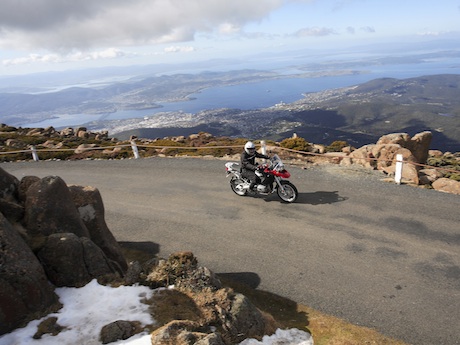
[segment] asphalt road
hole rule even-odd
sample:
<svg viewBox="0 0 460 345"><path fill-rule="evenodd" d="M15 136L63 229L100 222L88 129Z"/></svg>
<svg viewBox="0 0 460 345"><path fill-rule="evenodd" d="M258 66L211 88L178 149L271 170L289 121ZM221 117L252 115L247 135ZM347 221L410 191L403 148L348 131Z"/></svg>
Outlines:
<svg viewBox="0 0 460 345"><path fill-rule="evenodd" d="M267 198L238 196L231 191L224 170L224 160L152 158L147 159L117 161L29 162L0 164L2 168L20 178L26 175L40 176L55 175L62 177L68 184L90 185L98 188L103 196L108 226L119 241L151 243L163 258L175 251L190 250L197 256L200 264L218 273L226 273L255 286L357 324L374 328L384 334L415 344L460 344L460 196L379 181L383 177L367 170L317 167L305 170L291 166L292 180L301 194L296 204L284 204L274 195Z"/></svg>

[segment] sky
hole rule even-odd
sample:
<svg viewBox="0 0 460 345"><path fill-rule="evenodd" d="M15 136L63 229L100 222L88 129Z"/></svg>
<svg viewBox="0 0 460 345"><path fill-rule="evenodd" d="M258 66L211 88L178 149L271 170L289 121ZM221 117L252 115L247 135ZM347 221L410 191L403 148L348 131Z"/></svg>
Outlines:
<svg viewBox="0 0 460 345"><path fill-rule="evenodd" d="M18 329L8 334L0 336L0 345L19 345L32 343L36 345L72 345L76 344L95 345L100 345L99 334L101 327L118 320L133 321L139 321L145 326L154 322L148 310L148 306L140 301L145 298L150 298L154 291L144 286L122 286L115 288L99 285L95 279L82 288L57 288L56 291L63 306L57 313L53 313L38 320L31 321L26 327ZM266 336L260 341L253 339L246 339L239 345L273 345L281 343L285 345L313 345L313 341L309 333L296 329L282 330L278 329L274 335ZM32 340L40 322L49 317L57 317L57 323L67 328L56 336L46 335L40 339ZM151 345L150 334L140 334L123 341L109 343L113 345Z"/></svg>
<svg viewBox="0 0 460 345"><path fill-rule="evenodd" d="M249 54L276 52L301 48L332 49L381 42L460 38L460 0L254 0L129 0L0 0L0 76L82 68L197 61L213 58L228 58L243 57Z"/></svg>

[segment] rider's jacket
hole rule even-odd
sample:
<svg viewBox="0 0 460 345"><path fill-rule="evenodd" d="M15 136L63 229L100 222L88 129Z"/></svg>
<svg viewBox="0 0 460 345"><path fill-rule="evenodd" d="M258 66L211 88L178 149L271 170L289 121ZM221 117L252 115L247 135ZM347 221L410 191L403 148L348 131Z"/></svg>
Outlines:
<svg viewBox="0 0 460 345"><path fill-rule="evenodd" d="M251 155L249 154L245 151L243 151L241 155L241 166L243 170L249 170L254 171L257 169L257 165L255 164L255 160L256 158L260 158L269 159L269 157L265 155L261 154L256 151L252 154Z"/></svg>

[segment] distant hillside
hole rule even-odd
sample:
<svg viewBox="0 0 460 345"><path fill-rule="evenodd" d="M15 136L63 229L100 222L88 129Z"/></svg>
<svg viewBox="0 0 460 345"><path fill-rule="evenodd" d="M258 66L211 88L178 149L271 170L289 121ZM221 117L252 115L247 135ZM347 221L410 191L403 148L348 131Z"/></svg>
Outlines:
<svg viewBox="0 0 460 345"><path fill-rule="evenodd" d="M392 132L404 132L413 135L422 131L428 130L433 132L432 148L455 152L460 151L460 75L434 75L400 80L387 78L374 80L358 86L308 94L301 100L287 106L292 112L284 119L302 124L294 130L299 133L309 132L313 126L319 131L329 134L329 140L336 136L333 131L346 132L351 139L359 141L355 136L374 138Z"/></svg>
<svg viewBox="0 0 460 345"><path fill-rule="evenodd" d="M394 132L403 132L412 135L427 130L433 133L432 148L443 151L460 152L460 75L434 75L400 80L388 78L378 79L356 86L307 94L302 100L289 104L280 104L275 107L245 111L240 111L233 109L222 109L197 113L189 125L181 118L164 124L136 130L122 131L116 135L125 138L142 130L142 136L150 138L174 135L196 131L198 128L218 136L222 135L281 140L296 134L311 142L328 145L337 140L345 141L356 147L376 142L380 136Z"/></svg>

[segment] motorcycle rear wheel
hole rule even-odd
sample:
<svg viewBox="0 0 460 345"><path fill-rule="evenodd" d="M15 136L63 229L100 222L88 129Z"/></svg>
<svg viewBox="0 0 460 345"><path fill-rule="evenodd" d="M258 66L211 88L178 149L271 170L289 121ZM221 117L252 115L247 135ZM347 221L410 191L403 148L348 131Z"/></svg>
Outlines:
<svg viewBox="0 0 460 345"><path fill-rule="evenodd" d="M281 188L277 187L277 193L280 199L284 201L284 202L291 203L295 202L298 196L298 192L296 187L291 183L288 181L281 181L281 183L284 189L284 192Z"/></svg>
<svg viewBox="0 0 460 345"><path fill-rule="evenodd" d="M240 196L244 196L247 194L247 190L243 188L244 181L242 179L236 178L235 177L230 180L230 184L232 191L236 194Z"/></svg>

